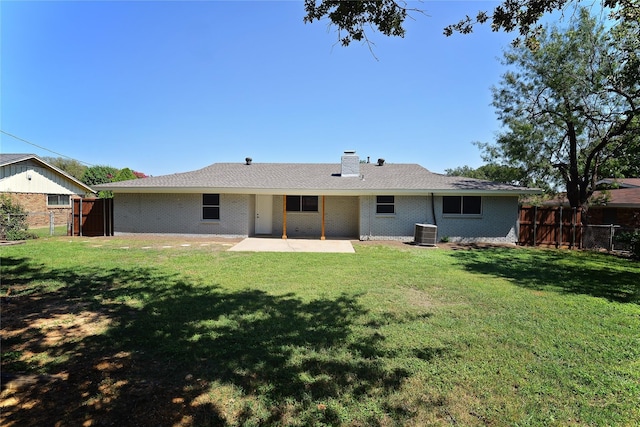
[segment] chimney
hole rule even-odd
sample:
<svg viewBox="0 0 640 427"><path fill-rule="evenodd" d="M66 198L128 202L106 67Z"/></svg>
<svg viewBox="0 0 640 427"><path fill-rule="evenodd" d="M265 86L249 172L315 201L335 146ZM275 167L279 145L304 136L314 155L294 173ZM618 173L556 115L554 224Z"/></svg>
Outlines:
<svg viewBox="0 0 640 427"><path fill-rule="evenodd" d="M360 173L360 169L359 158L356 154L355 150L345 150L341 158L341 177L359 177Z"/></svg>

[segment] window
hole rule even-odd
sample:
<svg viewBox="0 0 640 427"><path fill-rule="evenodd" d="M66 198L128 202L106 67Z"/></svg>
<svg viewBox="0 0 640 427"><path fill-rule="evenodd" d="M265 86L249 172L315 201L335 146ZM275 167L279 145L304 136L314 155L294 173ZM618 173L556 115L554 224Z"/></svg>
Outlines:
<svg viewBox="0 0 640 427"><path fill-rule="evenodd" d="M376 196L376 214L395 214L395 196Z"/></svg>
<svg viewBox="0 0 640 427"><path fill-rule="evenodd" d="M50 194L48 195L47 196L47 205L50 206L69 206L70 204L70 196L68 195L62 195Z"/></svg>
<svg viewBox="0 0 640 427"><path fill-rule="evenodd" d="M287 212L318 212L318 196L307 196L288 195L286 198L286 208Z"/></svg>
<svg viewBox="0 0 640 427"><path fill-rule="evenodd" d="M202 209L202 220L220 220L220 194L203 194Z"/></svg>
<svg viewBox="0 0 640 427"><path fill-rule="evenodd" d="M481 196L443 196L443 214L472 215L480 215L482 212Z"/></svg>

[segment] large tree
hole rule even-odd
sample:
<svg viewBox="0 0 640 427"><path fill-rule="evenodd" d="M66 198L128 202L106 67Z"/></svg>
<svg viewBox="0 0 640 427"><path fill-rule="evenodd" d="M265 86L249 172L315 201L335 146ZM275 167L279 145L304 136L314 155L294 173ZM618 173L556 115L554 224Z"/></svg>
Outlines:
<svg viewBox="0 0 640 427"><path fill-rule="evenodd" d="M403 37L405 33L404 22L411 13L424 13L424 9L408 7L408 1L400 0L305 0L304 5L306 14L303 21L310 23L319 20L327 19L331 25L337 28L339 41L345 46L354 41L368 40L366 31L369 29L376 30L387 36L398 36ZM541 28L539 22L543 15L554 11L563 10L570 4L575 3L570 0L504 0L491 11L479 10L474 17L467 15L458 22L444 28L443 33L448 36L455 32L464 33L471 33L476 24L490 23L492 31L518 32L520 37L516 38L517 43L521 36L531 48L537 46L537 35ZM599 0L601 5L612 9L616 19L638 21L640 7L637 0Z"/></svg>
<svg viewBox="0 0 640 427"><path fill-rule="evenodd" d="M537 49L533 51L525 47L513 47L506 52L504 62L510 70L504 74L498 87L493 89L493 103L504 126L495 143L481 145L486 160L524 169L536 179L546 179L565 188L572 207L585 206L604 170L609 174L619 155L639 155L637 140L640 129L640 70L637 66L638 51L637 22L623 22L613 29L606 28L583 9L564 31L554 27L540 32Z"/></svg>
<svg viewBox="0 0 640 427"><path fill-rule="evenodd" d="M78 180L82 180L84 173L87 168L88 167L84 165L77 160L69 158L57 157L44 157L43 160L69 174Z"/></svg>

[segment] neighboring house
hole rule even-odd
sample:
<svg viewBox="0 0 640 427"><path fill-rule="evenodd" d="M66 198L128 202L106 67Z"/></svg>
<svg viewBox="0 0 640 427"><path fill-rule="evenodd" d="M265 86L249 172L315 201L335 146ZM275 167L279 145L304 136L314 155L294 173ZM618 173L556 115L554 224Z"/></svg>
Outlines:
<svg viewBox="0 0 640 427"><path fill-rule="evenodd" d="M350 238L364 240L413 240L416 223L436 224L439 238L447 237L452 241L517 242L518 224L518 197L522 194L539 194L539 190L472 179L435 174L416 164L361 163L354 151L346 151L338 164L253 163L248 157L245 163L217 163L196 171L97 185L95 190L109 190L114 192L114 225L116 233L139 233L204 234L235 237L258 236L321 238Z"/></svg>
<svg viewBox="0 0 640 427"><path fill-rule="evenodd" d="M29 213L28 222L30 227L48 226L50 222L49 214L53 212L56 224L67 224L71 210L71 199L94 193L91 188L65 172L49 164L33 154L0 154L0 194L8 195L17 202Z"/></svg>
<svg viewBox="0 0 640 427"><path fill-rule="evenodd" d="M598 181L597 186L600 190L595 191L591 199L591 203L587 213L587 223L593 225L616 225L633 228L640 228L640 178L626 178L616 179L610 178Z"/></svg>

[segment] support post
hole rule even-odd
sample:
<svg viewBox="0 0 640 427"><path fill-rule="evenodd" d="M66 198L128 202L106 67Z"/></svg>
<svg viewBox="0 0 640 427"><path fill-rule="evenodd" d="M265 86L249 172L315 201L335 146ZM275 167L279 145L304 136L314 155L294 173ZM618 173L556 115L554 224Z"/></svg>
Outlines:
<svg viewBox="0 0 640 427"><path fill-rule="evenodd" d="M287 227L287 201L286 203L287 197L285 193L283 196L283 230L282 239L287 239L286 229Z"/></svg>
<svg viewBox="0 0 640 427"><path fill-rule="evenodd" d="M321 229L321 240L325 240L325 197L323 194L322 199L322 217L321 222L322 220Z"/></svg>
<svg viewBox="0 0 640 427"><path fill-rule="evenodd" d="M50 235L52 236L54 235L55 225L54 212L52 211L49 212L50 226Z"/></svg>

